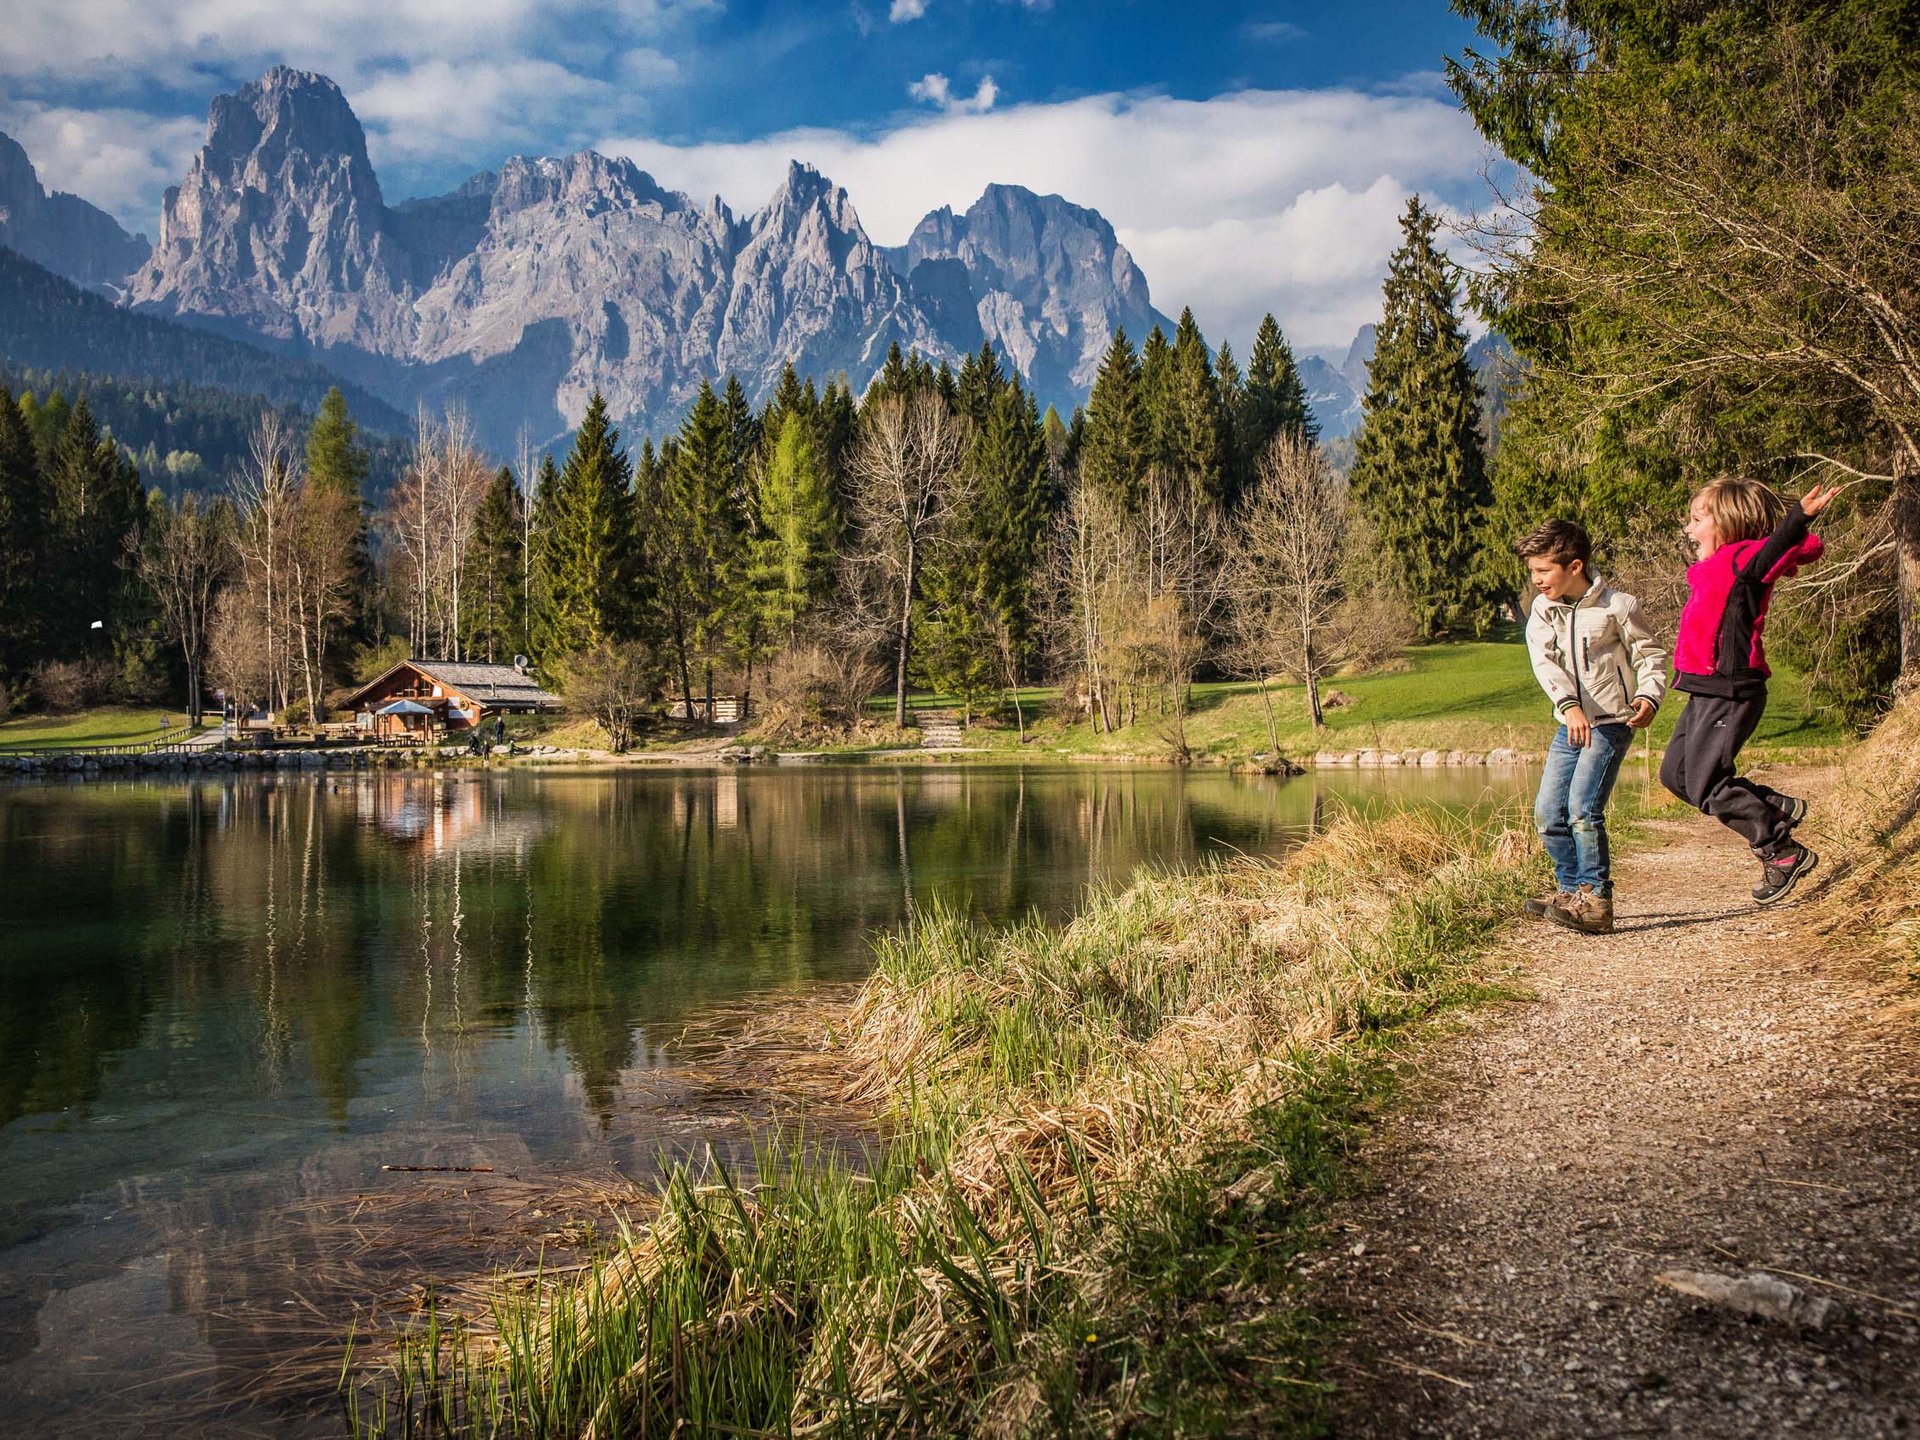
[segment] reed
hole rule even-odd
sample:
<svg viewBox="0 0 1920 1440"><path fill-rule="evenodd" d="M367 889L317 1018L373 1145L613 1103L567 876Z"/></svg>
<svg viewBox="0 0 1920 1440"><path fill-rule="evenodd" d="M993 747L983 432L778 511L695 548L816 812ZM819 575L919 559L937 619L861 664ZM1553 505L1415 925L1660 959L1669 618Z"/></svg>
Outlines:
<svg viewBox="0 0 1920 1440"><path fill-rule="evenodd" d="M857 1158L793 1132L764 1140L749 1178L709 1161L668 1173L655 1218L581 1275L498 1286L487 1316L453 1327L429 1315L401 1348L382 1392L358 1394L350 1414L357 1432L611 1436L1112 1433L1127 1429L1311 1429L1317 1401L1306 1312L1288 1302L1292 1259L1408 1024L1476 991L1475 953L1535 876L1524 831L1413 811L1371 820L1349 818L1281 862L1235 861L1095 895L1071 924L987 930L940 906L880 942L875 972L845 1014L841 1096L881 1115L883 1137Z"/></svg>

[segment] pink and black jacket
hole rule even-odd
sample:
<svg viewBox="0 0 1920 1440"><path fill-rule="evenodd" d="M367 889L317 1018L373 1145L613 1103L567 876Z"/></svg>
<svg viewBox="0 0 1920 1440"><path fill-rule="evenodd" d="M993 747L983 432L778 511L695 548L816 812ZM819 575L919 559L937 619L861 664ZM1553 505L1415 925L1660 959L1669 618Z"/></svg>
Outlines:
<svg viewBox="0 0 1920 1440"><path fill-rule="evenodd" d="M1689 593L1681 614L1675 652L1676 688L1684 692L1735 699L1763 696L1771 672L1765 660L1762 635L1774 583L1821 557L1824 542L1808 530L1808 519L1797 502L1790 505L1773 534L1766 539L1727 543L1687 569Z"/></svg>

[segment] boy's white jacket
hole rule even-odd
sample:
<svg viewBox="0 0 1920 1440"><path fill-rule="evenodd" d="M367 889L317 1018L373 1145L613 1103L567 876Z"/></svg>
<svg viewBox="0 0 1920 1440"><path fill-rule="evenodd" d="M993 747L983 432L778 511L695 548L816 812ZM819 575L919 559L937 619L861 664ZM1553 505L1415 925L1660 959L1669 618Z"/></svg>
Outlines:
<svg viewBox="0 0 1920 1440"><path fill-rule="evenodd" d="M1532 670L1561 717L1577 704L1594 724L1623 723L1630 718L1634 699L1647 699L1657 708L1666 694L1669 653L1650 629L1637 599L1598 580L1577 600L1552 600L1536 594L1525 630Z"/></svg>

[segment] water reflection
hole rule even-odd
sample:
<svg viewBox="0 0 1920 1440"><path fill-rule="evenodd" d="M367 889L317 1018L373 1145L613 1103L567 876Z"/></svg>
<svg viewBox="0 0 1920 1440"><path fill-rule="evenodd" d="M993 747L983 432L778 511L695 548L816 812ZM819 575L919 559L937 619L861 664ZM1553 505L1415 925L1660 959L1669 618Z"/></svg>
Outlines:
<svg viewBox="0 0 1920 1440"><path fill-rule="evenodd" d="M1070 913L1086 886L1225 850L1274 852L1323 821L1330 795L1367 802L1417 786L1450 804L1508 799L1486 773L1285 784L1179 771L815 768L720 773L371 775L0 787L0 1167L0 1385L23 1398L15 1422L125 1429L131 1380L162 1396L249 1372L281 1339L263 1318L315 1302L292 1282L319 1269L323 1242L308 1229L311 1203L393 1186L381 1163L490 1164L508 1173L645 1172L665 1152L745 1141L726 1104L676 1067L675 1036L711 1008L860 976L872 934L935 895L992 921Z"/></svg>

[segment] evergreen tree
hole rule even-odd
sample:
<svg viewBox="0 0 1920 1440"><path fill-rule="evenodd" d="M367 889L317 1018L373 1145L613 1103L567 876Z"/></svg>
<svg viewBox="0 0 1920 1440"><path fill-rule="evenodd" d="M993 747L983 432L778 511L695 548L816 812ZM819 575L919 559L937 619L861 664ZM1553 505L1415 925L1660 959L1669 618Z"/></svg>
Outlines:
<svg viewBox="0 0 1920 1440"><path fill-rule="evenodd" d="M735 417L709 384L703 384L678 434L678 443L667 486L671 524L661 543L679 548L681 559L676 569L684 601L683 672L694 658L703 663L707 699L712 700L715 663L730 649L748 595L745 516L742 509Z"/></svg>
<svg viewBox="0 0 1920 1440"><path fill-rule="evenodd" d="M572 448L541 507L542 520L540 593L534 633L540 662L547 673L555 673L566 656L604 642L628 639L635 616L637 575L630 462L609 419L603 396L594 392Z"/></svg>
<svg viewBox="0 0 1920 1440"><path fill-rule="evenodd" d="M1236 461L1243 485L1251 483L1261 458L1276 435L1287 433L1315 442L1320 430L1312 415L1292 350L1271 313L1264 316L1256 334L1244 391L1235 412Z"/></svg>
<svg viewBox="0 0 1920 1440"><path fill-rule="evenodd" d="M1146 449L1142 457L1143 475L1168 471L1173 467L1177 446L1173 435L1175 403L1173 393L1174 358L1172 348L1157 323L1150 330L1140 350L1140 395L1145 424Z"/></svg>
<svg viewBox="0 0 1920 1440"><path fill-rule="evenodd" d="M110 438L101 436L84 395L67 412L64 428L48 459L46 473L53 500L53 531L64 559L57 605L50 617L54 627L48 638L53 653L75 655L93 635L92 622L103 621L104 640L111 644L120 640L120 602L128 589L125 564L130 537L136 533L145 503L137 472Z"/></svg>
<svg viewBox="0 0 1920 1440"><path fill-rule="evenodd" d="M1391 257L1384 292L1384 314L1369 375L1351 479L1352 490L1376 530L1381 558L1428 634L1486 621L1488 589L1482 540L1491 496L1480 439L1478 386L1466 360L1466 342L1456 315L1454 269L1433 243L1438 221L1414 196L1402 219L1404 241Z"/></svg>
<svg viewBox="0 0 1920 1440"><path fill-rule="evenodd" d="M1005 642L1016 671L1024 672L1038 645L1038 627L1033 593L1053 506L1053 474L1047 439L1033 399L1016 382L1000 388L977 435L974 454L982 596L996 625L995 646Z"/></svg>
<svg viewBox="0 0 1920 1440"><path fill-rule="evenodd" d="M1217 380L1205 342L1189 308L1183 310L1172 347L1165 416L1166 446L1172 469L1189 496L1217 506L1228 502L1228 455L1226 417Z"/></svg>
<svg viewBox="0 0 1920 1440"><path fill-rule="evenodd" d="M41 656L51 557L49 546L53 499L42 475L30 428L11 394L0 387L0 695L23 680Z"/></svg>
<svg viewBox="0 0 1920 1440"><path fill-rule="evenodd" d="M1149 437L1139 361L1123 329L1116 328L1113 339L1098 371L1084 413L1084 431L1078 447L1078 467L1082 481L1128 509L1136 508L1143 492Z"/></svg>
<svg viewBox="0 0 1920 1440"><path fill-rule="evenodd" d="M488 488L476 520L474 535L463 577L469 590L461 610L466 630L462 645L466 654L489 663L504 663L515 654L524 636L522 581L523 519L521 492L511 469L502 466Z"/></svg>
<svg viewBox="0 0 1920 1440"><path fill-rule="evenodd" d="M756 501L760 534L755 544L754 579L766 630L789 643L797 639L799 620L815 603L824 598L832 583L838 525L833 496L817 454L811 426L801 414L790 413L784 418L771 458L761 472Z"/></svg>
<svg viewBox="0 0 1920 1440"><path fill-rule="evenodd" d="M1008 382L990 342L983 342L979 351L968 355L959 373L954 403L959 412L965 415L977 426L985 425L994 401Z"/></svg>
<svg viewBox="0 0 1920 1440"><path fill-rule="evenodd" d="M788 415L795 415L810 423L818 409L818 399L810 381L803 387L790 360L783 367L772 394L760 415L758 425L761 464L770 462Z"/></svg>
<svg viewBox="0 0 1920 1440"><path fill-rule="evenodd" d="M375 605L371 538L365 510L364 483L371 470L368 448L358 442L358 426L349 416L346 400L338 385L327 392L307 438L306 455L308 482L318 493L339 495L348 503L355 527L351 563L355 573L353 629L363 635L370 627Z"/></svg>

